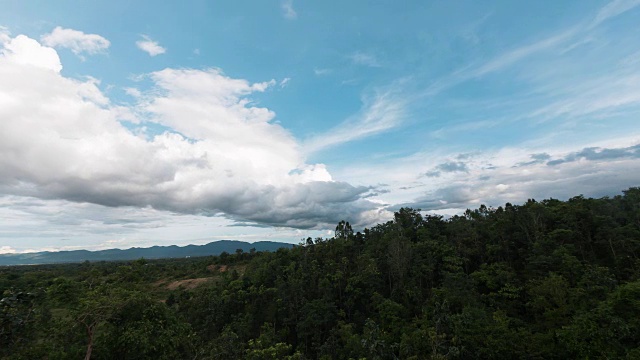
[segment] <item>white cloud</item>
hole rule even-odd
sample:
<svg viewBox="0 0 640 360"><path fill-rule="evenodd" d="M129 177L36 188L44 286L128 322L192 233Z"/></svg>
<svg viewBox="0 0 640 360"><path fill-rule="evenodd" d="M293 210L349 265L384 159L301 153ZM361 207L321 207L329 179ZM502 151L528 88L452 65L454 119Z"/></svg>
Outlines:
<svg viewBox="0 0 640 360"><path fill-rule="evenodd" d="M0 254L13 254L17 253L17 250L9 246L0 246Z"/></svg>
<svg viewBox="0 0 640 360"><path fill-rule="evenodd" d="M539 52L547 50L563 43L572 38L577 32L577 28L572 28L568 30L531 44L517 48L496 57L478 68L473 70L466 74L469 78L478 77L501 70L521 60Z"/></svg>
<svg viewBox="0 0 640 360"><path fill-rule="evenodd" d="M52 48L42 46L35 40L23 35L19 35L14 38L7 40L2 43L3 47L0 51L0 55L5 63L10 64L23 66L25 65L52 70L55 72L60 72L62 68L62 64L56 51Z"/></svg>
<svg viewBox="0 0 640 360"><path fill-rule="evenodd" d="M590 26L594 27L607 20L614 17L622 14L640 5L640 0L613 0L599 10Z"/></svg>
<svg viewBox="0 0 640 360"><path fill-rule="evenodd" d="M11 39L9 30L5 27L4 26L0 26L0 45L10 41Z"/></svg>
<svg viewBox="0 0 640 360"><path fill-rule="evenodd" d="M142 35L143 40L136 41L136 46L141 50L147 52L151 57L163 54L167 51L165 48L159 45L158 41L153 41L150 37L146 35Z"/></svg>
<svg viewBox="0 0 640 360"><path fill-rule="evenodd" d="M297 18L297 12L294 10L293 5L293 0L283 0L281 4L281 5L283 12L283 16L288 19L293 19Z"/></svg>
<svg viewBox="0 0 640 360"><path fill-rule="evenodd" d="M613 0L601 8L591 22L583 21L552 35L526 45L519 46L496 56L479 65L471 64L459 69L450 75L437 80L423 92L423 96L434 96L445 90L456 86L469 80L505 70L541 53L554 51L561 55L593 41L589 34L592 30L603 22L636 8L640 5L640 0ZM352 61L365 63L369 61L367 55L363 56L352 57ZM547 65L547 69L552 67Z"/></svg>
<svg viewBox="0 0 640 360"><path fill-rule="evenodd" d="M291 80L292 79L288 77L283 79L282 79L279 84L280 87L283 88L287 86Z"/></svg>
<svg viewBox="0 0 640 360"><path fill-rule="evenodd" d="M348 57L353 63L357 65L361 65L371 67L380 67L381 65L380 61L378 60L376 56L370 53L360 52L356 52L348 56Z"/></svg>
<svg viewBox="0 0 640 360"><path fill-rule="evenodd" d="M595 77L566 86L560 86L556 87L555 101L550 101L526 116L542 121L561 117L567 118L580 117L596 113L614 112L625 108L640 107L640 76L624 72L613 73L600 77Z"/></svg>
<svg viewBox="0 0 640 360"><path fill-rule="evenodd" d="M374 95L363 98L363 106L361 111L340 124L324 133L312 138L305 142L305 151L309 153L317 151L333 146L371 136L393 128L401 124L404 118L407 103L407 99L399 95L395 87L390 89L377 91Z"/></svg>
<svg viewBox="0 0 640 360"><path fill-rule="evenodd" d="M404 205L430 210L449 209L454 208L463 209L476 207L481 203L496 207L509 202L517 204L525 202L529 198L540 200L551 197L561 199L582 194L589 197L613 196L630 187L637 186L637 178L640 171L640 159L631 157L612 161L605 159L587 160L556 165L551 170L547 164L530 165L526 168L500 167L493 169L478 169L469 176L459 176L449 179L448 183L428 190L425 194Z"/></svg>
<svg viewBox="0 0 640 360"><path fill-rule="evenodd" d="M0 194L91 203L105 206L142 208L147 207L186 214L223 215L229 218L246 220L271 225L302 228L330 227L342 219L349 219L356 225L374 219L378 206L364 198L369 189L335 181L322 164L307 164L298 143L288 131L272 122L275 114L268 109L254 106L248 96L277 84L274 80L258 83L228 77L219 70L167 69L147 74L155 88L142 93L137 108L124 108L113 105L102 93L96 79L74 80L50 70L53 60L60 64L54 49L40 46L35 40L18 36L10 41L0 57L0 123L4 124L0 138ZM147 114L137 118L140 128L131 130L119 123L121 114ZM161 134L140 137L138 132L158 124L170 130ZM46 62L40 56L38 66L17 59L29 58L34 53L51 55Z"/></svg>
<svg viewBox="0 0 640 360"><path fill-rule="evenodd" d="M333 175L353 184L371 184L371 178L382 184L377 187L383 190L369 200L391 205L386 208L391 211L407 206L441 214L459 214L468 208L474 208L482 204L498 207L508 202L519 204L532 197L538 200L551 197L561 199L582 194L589 197L613 196L630 187L638 186L638 178L640 174L640 133L631 136L609 138L605 141L574 141L555 146L547 144L539 146L507 146L489 150L458 153L450 148L436 148L419 152L409 156L379 159L374 162L351 163L341 168L332 168ZM465 171L443 173L437 178L426 178L425 173L453 159L464 164Z"/></svg>
<svg viewBox="0 0 640 360"><path fill-rule="evenodd" d="M91 55L105 51L111 45L108 39L96 34L86 34L81 31L71 29L67 29L57 26L51 33L43 35L41 38L42 44L51 47L57 47L68 48L75 54L80 56L84 53Z"/></svg>
<svg viewBox="0 0 640 360"><path fill-rule="evenodd" d="M579 27L574 27L530 44L517 47L496 56L485 62L478 65L474 64L461 68L449 75L441 78L434 82L422 92L422 96L435 96L443 91L475 78L480 78L484 76L502 71L528 58L545 51L550 51L556 47L564 44L579 33Z"/></svg>
<svg viewBox="0 0 640 360"><path fill-rule="evenodd" d="M332 71L331 69L321 68L315 68L314 70L314 74L318 76L321 76L330 74Z"/></svg>
<svg viewBox="0 0 640 360"><path fill-rule="evenodd" d="M138 98L142 96L142 95L141 91L135 88L125 88L124 90L126 94L135 98Z"/></svg>

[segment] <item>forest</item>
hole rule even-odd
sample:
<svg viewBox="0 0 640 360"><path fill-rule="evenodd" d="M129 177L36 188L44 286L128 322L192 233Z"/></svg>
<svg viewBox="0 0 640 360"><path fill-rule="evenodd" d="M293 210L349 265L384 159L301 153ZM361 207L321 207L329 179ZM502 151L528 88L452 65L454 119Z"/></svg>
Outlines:
<svg viewBox="0 0 640 360"><path fill-rule="evenodd" d="M348 222L339 222L332 238L303 239L298 246L270 252L239 250L214 256L158 260L139 259L132 261L0 267L0 359L591 359L640 359L640 188L629 188L620 195L595 199L578 196L565 201L554 199L467 210L464 214L446 218L407 208L399 209L392 220L355 233Z"/></svg>

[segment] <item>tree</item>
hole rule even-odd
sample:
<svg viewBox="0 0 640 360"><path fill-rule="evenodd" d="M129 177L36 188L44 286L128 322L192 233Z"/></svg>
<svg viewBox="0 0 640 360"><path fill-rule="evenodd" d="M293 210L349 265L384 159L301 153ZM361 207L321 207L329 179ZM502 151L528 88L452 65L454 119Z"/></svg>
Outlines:
<svg viewBox="0 0 640 360"><path fill-rule="evenodd" d="M340 221L336 227L335 232L335 238L338 239L347 239L352 237L353 235L353 230L349 222L345 222L343 219L342 221Z"/></svg>
<svg viewBox="0 0 640 360"><path fill-rule="evenodd" d="M0 301L0 354L5 354L6 350L10 352L12 348L16 348L23 345L29 341L34 320L35 294L27 292L17 291L5 291Z"/></svg>

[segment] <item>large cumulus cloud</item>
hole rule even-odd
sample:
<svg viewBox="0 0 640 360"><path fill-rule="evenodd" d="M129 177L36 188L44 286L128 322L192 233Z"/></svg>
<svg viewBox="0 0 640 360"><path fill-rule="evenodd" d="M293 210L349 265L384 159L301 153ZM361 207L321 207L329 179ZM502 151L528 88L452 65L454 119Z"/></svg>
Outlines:
<svg viewBox="0 0 640 360"><path fill-rule="evenodd" d="M212 215L221 213L233 219L253 221L271 225L305 228L323 227L343 219L351 219L354 223L367 224L378 220L378 206L364 197L371 189L333 180L323 164L307 164L297 142L286 129L272 122L275 115L270 109L253 105L248 97L255 92L266 91L274 82L254 83L226 76L218 69L166 69L146 75L153 88L134 92L139 95L137 104L129 107L117 106L101 92L98 81L92 78L78 80L61 75L62 65L56 51L20 34L15 39L5 35L1 40L0 66L0 194L30 196L43 199L60 199L111 206L151 207L182 213ZM154 126L169 130L154 135L144 130Z"/></svg>

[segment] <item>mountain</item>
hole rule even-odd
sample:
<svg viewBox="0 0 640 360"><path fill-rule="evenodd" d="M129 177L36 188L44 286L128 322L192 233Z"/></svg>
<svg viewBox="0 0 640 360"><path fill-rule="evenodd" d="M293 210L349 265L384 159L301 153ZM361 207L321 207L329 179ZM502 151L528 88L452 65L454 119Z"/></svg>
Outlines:
<svg viewBox="0 0 640 360"><path fill-rule="evenodd" d="M77 250L71 251L27 253L19 254L0 254L0 265L26 265L79 262L87 261L102 261L135 260L143 257L147 259L170 258L176 258L217 255L223 252L234 253L238 248L246 252L253 248L257 251L273 251L285 247L289 248L295 246L291 244L267 241L263 241L252 243L229 240L220 240L203 245L171 246L155 246L148 248L112 249L97 251Z"/></svg>

